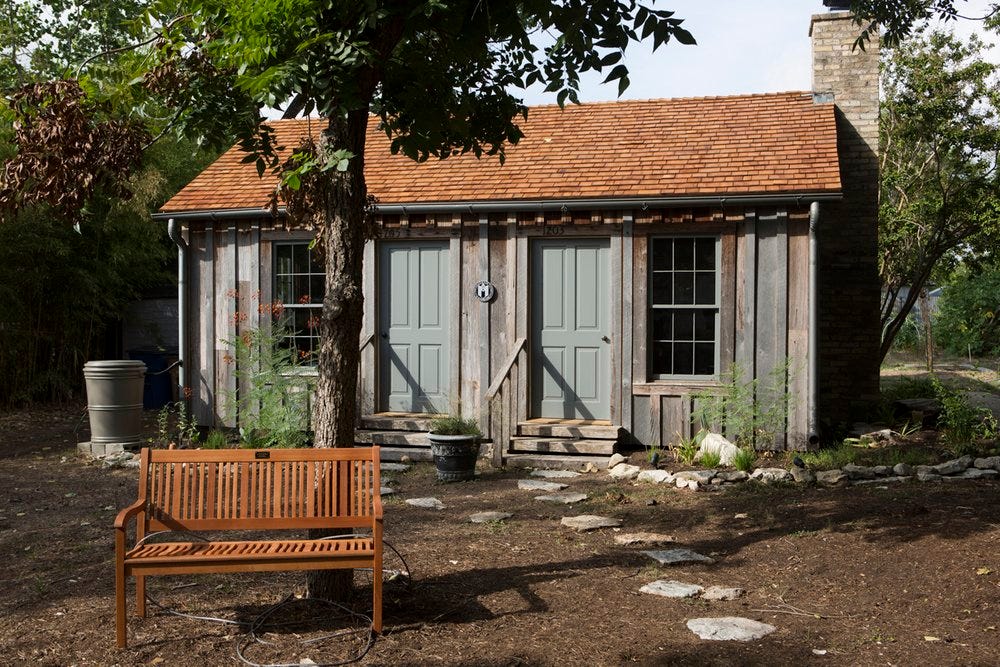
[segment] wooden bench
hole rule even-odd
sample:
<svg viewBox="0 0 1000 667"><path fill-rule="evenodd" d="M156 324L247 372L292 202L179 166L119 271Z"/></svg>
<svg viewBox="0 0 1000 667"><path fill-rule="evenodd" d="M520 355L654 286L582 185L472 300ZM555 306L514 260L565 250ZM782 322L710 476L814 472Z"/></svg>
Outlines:
<svg viewBox="0 0 1000 667"><path fill-rule="evenodd" d="M373 631L382 631L382 507L380 493L379 447L363 448L255 450L141 450L138 500L120 512L115 521L116 635L118 647L126 647L126 584L129 576L135 577L137 617L146 617L145 577L151 575L358 568L373 568ZM309 529L360 529L371 533L342 539L299 539L206 541L170 534L165 542L153 533L246 530L300 530ZM135 518L135 543L128 547L127 526Z"/></svg>

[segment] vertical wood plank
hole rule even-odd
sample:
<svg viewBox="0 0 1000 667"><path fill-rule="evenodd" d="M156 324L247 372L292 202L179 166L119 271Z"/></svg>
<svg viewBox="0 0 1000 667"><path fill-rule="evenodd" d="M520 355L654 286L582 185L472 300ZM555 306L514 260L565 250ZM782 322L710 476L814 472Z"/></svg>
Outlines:
<svg viewBox="0 0 1000 667"><path fill-rule="evenodd" d="M633 299L632 346L633 350L632 363L633 382L644 382L649 379L647 371L647 330L648 308L648 235L644 229L640 235L635 235L633 239Z"/></svg>
<svg viewBox="0 0 1000 667"><path fill-rule="evenodd" d="M808 222L789 223L788 236L788 341L787 354L790 361L788 392L790 397L787 447L797 449L805 449L808 445L808 413L809 407L808 374L809 352L808 347L809 249Z"/></svg>
<svg viewBox="0 0 1000 667"><path fill-rule="evenodd" d="M462 297L463 293L462 284L462 221L460 212L453 215L451 235L449 245L450 275L454 288L451 294L452 301L451 306L452 315L451 320L452 325L456 330L451 331L452 354L450 370L450 412L457 415L460 411L463 355L462 345L463 341L462 320Z"/></svg>
<svg viewBox="0 0 1000 667"><path fill-rule="evenodd" d="M722 234L720 241L721 245L720 290L720 335L719 344L720 374L730 373L735 354L736 326L739 310L736 303L737 281L737 235L735 231L728 231Z"/></svg>
<svg viewBox="0 0 1000 667"><path fill-rule="evenodd" d="M633 306L634 296L633 273L634 269L633 216L631 210L623 214L622 235L622 251L623 263L621 293L621 314L620 375L621 424L630 434L633 430L633 397L632 393L633 355Z"/></svg>
<svg viewBox="0 0 1000 667"><path fill-rule="evenodd" d="M363 261L363 280L364 308L362 332L365 338L375 334L377 325L375 308L377 296L375 240L369 240L365 242ZM376 382L376 344L372 343L363 350L361 357L361 366L359 374L359 403L358 418L374 414L375 410Z"/></svg>
<svg viewBox="0 0 1000 667"><path fill-rule="evenodd" d="M515 292L516 314L516 338L523 338L529 340L528 304L529 294L528 290L529 270L529 246L527 237L520 235L515 239L516 251L516 287ZM532 389L529 385L530 372L528 367L529 349L523 349L518 356L518 383L515 390L518 398L517 422L527 421L528 409L528 403Z"/></svg>
<svg viewBox="0 0 1000 667"><path fill-rule="evenodd" d="M610 401L609 418L612 424L621 424L623 390L621 377L622 371L622 294L624 282L623 241L621 234L611 234L609 252L610 292L609 296L611 305L609 329L609 334L611 338L610 351L610 385L609 397Z"/></svg>
<svg viewBox="0 0 1000 667"><path fill-rule="evenodd" d="M665 447L668 442L663 439L662 399L661 395L654 395L649 397L650 403L650 414L649 418L650 424L650 431L652 435L651 447Z"/></svg>
<svg viewBox="0 0 1000 667"><path fill-rule="evenodd" d="M199 423L206 425L215 425L219 423L214 409L216 402L215 364L216 358L215 352L216 324L213 315L216 311L215 258L215 234L213 225L207 224L202 238L203 243L199 248L197 260L199 275L198 281L199 297L199 310L203 317L199 323L198 344L200 350L199 389L201 414L198 419Z"/></svg>
<svg viewBox="0 0 1000 667"><path fill-rule="evenodd" d="M479 380L476 394L476 403L480 418L480 427L488 430L490 407L485 400L485 394L490 382L490 357L492 344L490 318L493 307L492 303L481 303L470 288L471 306L477 310L479 335L471 339L478 345ZM479 280L491 281L490 249L489 245L489 218L485 213L479 216L478 261L478 272ZM477 281L474 272L469 278L469 285Z"/></svg>
<svg viewBox="0 0 1000 667"><path fill-rule="evenodd" d="M757 267L755 324L756 328L755 363L755 377L759 380L757 401L763 406L771 404L783 393L784 387L774 387L775 375L784 363L786 356L787 322L787 215L780 212L775 216L757 220ZM758 447L784 449L784 429L780 429L773 442L757 443Z"/></svg>
<svg viewBox="0 0 1000 667"><path fill-rule="evenodd" d="M206 518L212 519L218 517L216 503L214 499L216 498L217 478L217 472L218 464L213 462L208 464L206 474L207 482L206 487Z"/></svg>
<svg viewBox="0 0 1000 667"><path fill-rule="evenodd" d="M237 426L236 415L227 414L227 402L231 401L236 392L236 382L232 363L225 360L231 355L232 347L224 341L236 339L238 330L236 320L237 288L236 239L235 224L216 230L215 239L215 276L216 303L215 336L212 342L215 354L216 375L215 386L215 403L214 408L217 421L231 428Z"/></svg>
<svg viewBox="0 0 1000 667"><path fill-rule="evenodd" d="M735 363L739 365L745 379L752 379L756 374L755 362L756 328L755 323L756 295L757 246L755 225L756 217L754 211L748 211L744 220L740 225L740 233L738 241L737 276L736 294L737 314L735 348Z"/></svg>

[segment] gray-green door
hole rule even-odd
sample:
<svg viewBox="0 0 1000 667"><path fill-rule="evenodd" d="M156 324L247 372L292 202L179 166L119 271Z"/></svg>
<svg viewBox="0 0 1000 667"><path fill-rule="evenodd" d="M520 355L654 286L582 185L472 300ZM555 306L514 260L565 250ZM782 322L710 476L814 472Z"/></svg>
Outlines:
<svg viewBox="0 0 1000 667"><path fill-rule="evenodd" d="M420 413L445 413L449 407L449 308L450 292L447 242L387 242L380 245L379 324L380 409L386 411Z"/></svg>
<svg viewBox="0 0 1000 667"><path fill-rule="evenodd" d="M561 240L536 241L533 248L531 283L532 287L532 416L571 419L608 419L610 400L610 320L609 241L605 239Z"/></svg>

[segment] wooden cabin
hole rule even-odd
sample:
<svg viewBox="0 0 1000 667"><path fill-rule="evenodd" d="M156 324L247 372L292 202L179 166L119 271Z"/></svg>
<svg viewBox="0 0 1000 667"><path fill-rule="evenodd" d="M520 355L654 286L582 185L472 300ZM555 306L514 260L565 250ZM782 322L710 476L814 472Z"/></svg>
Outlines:
<svg viewBox="0 0 1000 667"><path fill-rule="evenodd" d="M877 392L878 290L876 269L878 49L851 50L855 28L846 11L814 16L814 91L724 97L635 101L531 108L520 144L508 148L506 162L468 155L418 164L392 154L374 118L369 127L365 174L370 193L377 197L378 238L366 244L364 263L365 314L358 398L358 442L373 442L417 458L425 451L428 416L457 410L482 420L496 464L536 464L553 455L603 459L623 444L666 446L691 435L696 396L717 389L737 364L747 379L768 377L787 363L788 419L782 434L762 447L803 448L816 443L822 427L846 421ZM233 362L224 342L269 319L277 303L295 330L294 346L308 353L316 344L309 323L322 301L324 274L308 246L313 234L264 209L275 181L258 175L235 146L168 202L156 217L172 221L182 237L182 352L194 415L202 425L237 425L226 418L225 397L237 389ZM320 123L306 119L273 122L280 144L291 145Z"/></svg>

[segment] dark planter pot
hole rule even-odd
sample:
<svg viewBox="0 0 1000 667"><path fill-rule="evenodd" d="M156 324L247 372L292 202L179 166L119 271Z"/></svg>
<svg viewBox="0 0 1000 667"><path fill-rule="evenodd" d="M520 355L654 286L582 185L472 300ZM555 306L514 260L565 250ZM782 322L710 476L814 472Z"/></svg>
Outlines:
<svg viewBox="0 0 1000 667"><path fill-rule="evenodd" d="M465 435L444 435L429 433L428 435L438 480L444 482L454 482L470 480L474 478L475 466L479 451L479 436Z"/></svg>

